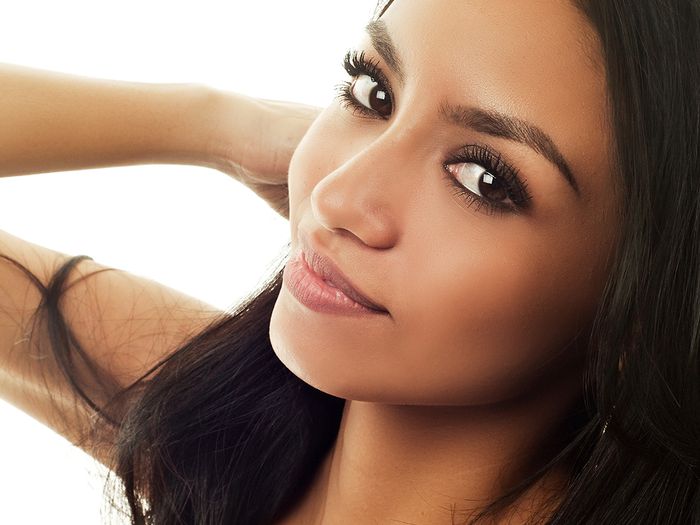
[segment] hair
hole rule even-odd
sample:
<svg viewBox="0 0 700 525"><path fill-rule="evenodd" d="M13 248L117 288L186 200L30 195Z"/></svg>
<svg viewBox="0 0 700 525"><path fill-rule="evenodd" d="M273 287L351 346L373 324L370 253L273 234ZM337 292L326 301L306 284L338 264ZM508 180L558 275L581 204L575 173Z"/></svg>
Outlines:
<svg viewBox="0 0 700 525"><path fill-rule="evenodd" d="M620 239L590 332L584 370L585 388L568 420L565 442L535 473L481 509L470 524L503 511L555 465L570 465L570 476L555 505L537 518L548 524L700 524L699 466L700 462L700 132L700 4L694 0L579 0L576 5L597 32L604 61L612 138L612 184L624 198L618 216ZM34 315L47 323L51 351L82 402L95 414L95 426L114 429L114 469L132 524L266 525L280 518L299 499L337 437L345 400L319 391L292 374L276 357L268 337L271 313L282 284L281 266L258 289L175 350L102 406L85 394L75 362L86 363L99 380L99 367L90 362L61 315L59 299L71 269L87 255L68 258L45 288L32 276L43 298Z"/></svg>

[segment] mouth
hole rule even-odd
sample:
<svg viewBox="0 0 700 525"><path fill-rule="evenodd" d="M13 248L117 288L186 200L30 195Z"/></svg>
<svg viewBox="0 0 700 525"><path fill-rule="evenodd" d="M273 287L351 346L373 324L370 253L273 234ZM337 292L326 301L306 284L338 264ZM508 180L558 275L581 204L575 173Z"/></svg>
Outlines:
<svg viewBox="0 0 700 525"><path fill-rule="evenodd" d="M311 271L319 277L330 286L338 289L344 293L347 297L371 310L379 312L388 313L388 310L359 289L338 267L333 260L316 250L301 236L299 237L302 242L302 256Z"/></svg>
<svg viewBox="0 0 700 525"><path fill-rule="evenodd" d="M381 312L389 313L385 308L369 298L355 287L338 269L330 259L316 252L308 253L304 250L303 255L305 261L311 270L330 286L338 289L351 299L369 309Z"/></svg>

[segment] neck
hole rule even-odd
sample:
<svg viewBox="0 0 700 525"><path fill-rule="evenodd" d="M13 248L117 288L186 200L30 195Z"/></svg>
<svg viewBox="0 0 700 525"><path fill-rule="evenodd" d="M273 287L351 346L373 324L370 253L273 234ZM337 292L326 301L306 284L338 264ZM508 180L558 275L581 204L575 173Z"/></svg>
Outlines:
<svg viewBox="0 0 700 525"><path fill-rule="evenodd" d="M281 524L342 525L350 523L366 523L370 517L373 523L406 523L437 524L452 523L452 510L456 519L464 519L541 465L558 444L561 421L581 394L579 382L562 373L561 378L536 393L506 403L479 407L390 405L350 400L346 402L337 440L321 465L305 496ZM545 476L509 508L513 513L505 523L524 523L531 514L527 509L535 509L560 489L568 474L563 466Z"/></svg>

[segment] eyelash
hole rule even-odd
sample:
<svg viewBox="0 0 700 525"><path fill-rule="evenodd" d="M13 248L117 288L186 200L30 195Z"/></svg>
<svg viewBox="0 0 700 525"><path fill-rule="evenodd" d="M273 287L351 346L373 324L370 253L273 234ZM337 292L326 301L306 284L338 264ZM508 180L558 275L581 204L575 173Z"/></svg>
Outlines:
<svg viewBox="0 0 700 525"><path fill-rule="evenodd" d="M454 194L465 200L468 206L475 205L477 210L484 208L487 214L522 213L530 208L532 199L527 187L527 183L519 175L519 170L503 159L501 154L484 144L470 144L461 148L456 155L447 160L443 165L447 181ZM344 108L352 110L353 115L357 114L372 118L389 119L360 103L352 93L354 81L359 76L366 75L379 84L381 88L387 92L393 104L394 97L389 82L376 61L366 58L365 51L360 52L351 50L346 53L343 62L343 68L354 80L341 82L336 86L337 96ZM506 191L513 204L492 201L476 194L461 184L447 169L450 164L475 162L486 169L491 174L505 183Z"/></svg>

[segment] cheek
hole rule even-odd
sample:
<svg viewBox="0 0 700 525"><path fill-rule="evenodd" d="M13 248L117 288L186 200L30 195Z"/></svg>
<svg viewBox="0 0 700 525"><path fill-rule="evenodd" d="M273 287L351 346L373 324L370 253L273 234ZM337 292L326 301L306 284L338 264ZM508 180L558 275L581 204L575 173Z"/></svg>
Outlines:
<svg viewBox="0 0 700 525"><path fill-rule="evenodd" d="M439 255L414 267L410 274L402 274L403 283L397 287L403 290L400 335L399 345L406 373L422 371L413 387L422 389L424 398L452 404L489 402L512 396L538 379L547 367L554 368L563 364L551 360L580 330L587 327L595 308L601 285L587 272L579 271L583 265L595 263L585 254L596 252L552 237L535 244L533 233L495 237L475 228L468 240L455 242L455 237L434 241L444 246ZM562 354L563 359L579 359L572 351L569 355Z"/></svg>

